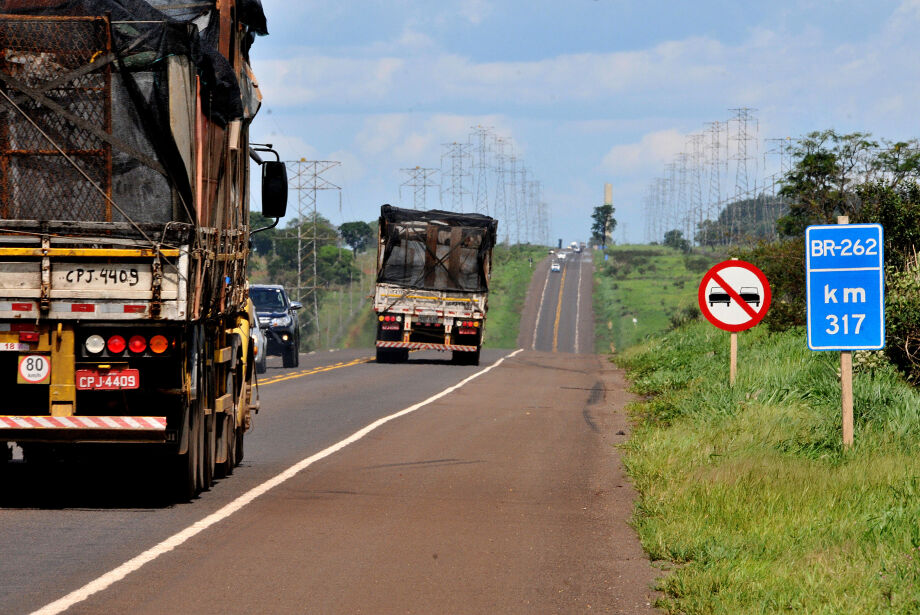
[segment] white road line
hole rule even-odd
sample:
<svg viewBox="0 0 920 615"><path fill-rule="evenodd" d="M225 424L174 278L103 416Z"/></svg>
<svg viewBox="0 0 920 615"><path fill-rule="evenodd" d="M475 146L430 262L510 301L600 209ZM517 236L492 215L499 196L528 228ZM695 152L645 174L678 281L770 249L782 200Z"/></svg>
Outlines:
<svg viewBox="0 0 920 615"><path fill-rule="evenodd" d="M540 320L549 278L550 278L550 270L548 269L546 273L546 277L543 289L536 319L532 343L532 350L535 350Z"/></svg>
<svg viewBox="0 0 920 615"><path fill-rule="evenodd" d="M524 350L519 349L499 359L493 364L473 374L460 382L425 400L395 413L377 420L343 440L295 464L274 477L252 489L213 513L89 583L65 596L33 612L32 615L54 615L64 612L72 606L87 599L91 596L106 589L160 556L178 547L199 533L223 520L244 507L260 496L290 479L311 465L361 439L386 423L415 411L448 395L476 378L487 373L502 363L505 359L513 357Z"/></svg>

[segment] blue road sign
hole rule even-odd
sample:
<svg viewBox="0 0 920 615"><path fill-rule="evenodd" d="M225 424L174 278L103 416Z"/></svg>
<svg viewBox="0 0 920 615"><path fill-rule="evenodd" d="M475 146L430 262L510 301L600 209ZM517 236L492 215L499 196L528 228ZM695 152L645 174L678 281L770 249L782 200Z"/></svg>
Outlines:
<svg viewBox="0 0 920 615"><path fill-rule="evenodd" d="M883 228L877 224L854 224L850 225L823 225L811 226L806 229L807 343L810 350L876 350L884 347L884 287Z"/></svg>

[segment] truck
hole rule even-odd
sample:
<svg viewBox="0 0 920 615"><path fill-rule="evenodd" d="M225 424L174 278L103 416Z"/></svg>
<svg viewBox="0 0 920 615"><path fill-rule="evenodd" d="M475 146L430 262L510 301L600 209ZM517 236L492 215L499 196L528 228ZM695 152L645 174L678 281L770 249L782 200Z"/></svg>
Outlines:
<svg viewBox="0 0 920 615"><path fill-rule="evenodd" d="M244 437L259 406L251 329L258 326L248 294L247 268L252 230L249 225L251 159L261 164L263 214L277 219L284 215L288 182L283 162L262 159L259 153L274 150L249 143L249 126L262 100L248 60L254 37L268 32L259 0L214 0L189 4L160 0L58 0L37 2L5 2L0 17L0 425L0 471L10 468L16 443L26 464L60 463L92 453L112 462L127 449L149 461L178 500L186 500L211 487L215 478L230 474L243 457Z"/></svg>
<svg viewBox="0 0 920 615"><path fill-rule="evenodd" d="M454 364L478 365L484 336L492 262L492 253L497 237L497 221L489 216L434 210L424 211L399 208L386 204L381 206L378 231L376 287L373 299L377 323L376 358L378 363L406 362L411 350L451 351Z"/></svg>

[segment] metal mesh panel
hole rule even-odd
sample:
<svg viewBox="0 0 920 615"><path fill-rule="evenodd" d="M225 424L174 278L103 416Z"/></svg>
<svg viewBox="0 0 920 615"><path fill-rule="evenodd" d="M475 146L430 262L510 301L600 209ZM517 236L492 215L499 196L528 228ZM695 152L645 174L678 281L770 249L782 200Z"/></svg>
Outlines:
<svg viewBox="0 0 920 615"><path fill-rule="evenodd" d="M110 64L82 75L79 69L108 54L111 47L107 22L101 18L73 18L0 16L0 88L5 96L0 96L0 219L111 221L111 209L105 197L94 187L94 183L107 195L111 196L111 147L84 126L79 126L80 120L100 131L111 134ZM66 113L74 116L78 121L66 118ZM68 154L69 162L57 148ZM88 176L89 180L78 171L75 165Z"/></svg>

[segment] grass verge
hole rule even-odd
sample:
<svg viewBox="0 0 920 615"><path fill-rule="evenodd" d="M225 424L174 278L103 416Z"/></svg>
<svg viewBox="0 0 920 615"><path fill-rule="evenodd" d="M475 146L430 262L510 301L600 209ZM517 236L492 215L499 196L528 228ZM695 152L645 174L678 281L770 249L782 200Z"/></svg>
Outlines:
<svg viewBox="0 0 920 615"><path fill-rule="evenodd" d="M527 292L536 264L546 256L547 248L539 246L521 245L508 246L500 245L493 250L493 269L490 283L489 304L484 344L487 348L516 348L521 316Z"/></svg>
<svg viewBox="0 0 920 615"><path fill-rule="evenodd" d="M665 595L657 604L669 613L710 614L769 613L919 613L920 607L920 459L916 453L920 429L920 393L906 385L891 367L875 354L857 354L855 361L861 368L854 378L855 447L842 451L840 429L839 354L808 351L802 330L770 335L762 327L739 334L739 373L735 387L728 387L728 334L704 322L694 322L619 355L616 361L628 369L635 391L647 399L632 408L639 425L625 448L625 463L640 493L634 521L644 547L653 559L672 563L660 586Z"/></svg>
<svg viewBox="0 0 920 615"><path fill-rule="evenodd" d="M593 251L595 262L594 286L595 334L595 350L601 354L625 349L644 340L651 335L663 332L675 321L698 313L696 293L697 287L705 271L725 257L710 252L686 255L674 249L662 246L626 245L609 247L605 252Z"/></svg>

